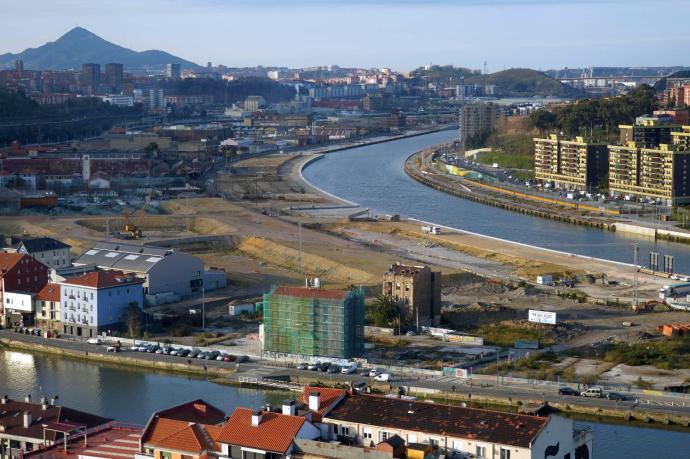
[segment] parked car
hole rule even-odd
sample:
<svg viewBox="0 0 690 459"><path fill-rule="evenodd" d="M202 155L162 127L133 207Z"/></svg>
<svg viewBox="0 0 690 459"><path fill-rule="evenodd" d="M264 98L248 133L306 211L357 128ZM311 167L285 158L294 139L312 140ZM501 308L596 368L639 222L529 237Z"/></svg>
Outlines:
<svg viewBox="0 0 690 459"><path fill-rule="evenodd" d="M205 359L208 353L203 351L202 351L198 353L196 357L198 359Z"/></svg>
<svg viewBox="0 0 690 459"><path fill-rule="evenodd" d="M206 357L207 360L216 360L216 359L220 354L220 352L218 351L212 351L208 353Z"/></svg>
<svg viewBox="0 0 690 459"><path fill-rule="evenodd" d="M111 352L116 353L118 352L118 348L114 346L109 346L106 348L106 352Z"/></svg>
<svg viewBox="0 0 690 459"><path fill-rule="evenodd" d="M368 376L371 377L375 377L381 374L382 372L382 370L380 369L376 369L372 368L369 372Z"/></svg>
<svg viewBox="0 0 690 459"><path fill-rule="evenodd" d="M155 354L159 354L161 355L165 354L165 352L164 348L159 348L155 350Z"/></svg>
<svg viewBox="0 0 690 459"><path fill-rule="evenodd" d="M580 395L584 397L589 397L600 398L603 396L603 392L601 388L588 388L587 390L583 391Z"/></svg>
<svg viewBox="0 0 690 459"><path fill-rule="evenodd" d="M406 336L416 336L416 333L413 331L407 331L406 334Z"/></svg>
<svg viewBox="0 0 690 459"><path fill-rule="evenodd" d="M100 345L102 344L102 340L99 338L89 338L87 341L88 344Z"/></svg>
<svg viewBox="0 0 690 459"><path fill-rule="evenodd" d="M168 355L173 351L173 348L169 346L165 346L164 348L163 346L163 354Z"/></svg>
<svg viewBox="0 0 690 459"><path fill-rule="evenodd" d="M318 370L320 366L320 362L315 362L317 363L310 363L307 368L308 370L312 371L316 371Z"/></svg>
<svg viewBox="0 0 690 459"><path fill-rule="evenodd" d="M178 356L181 349L175 348L171 349L171 350L169 355L174 356Z"/></svg>
<svg viewBox="0 0 690 459"><path fill-rule="evenodd" d="M220 353L216 358L215 360L218 361L224 361L224 360L227 355L227 354L224 353Z"/></svg>
<svg viewBox="0 0 690 459"><path fill-rule="evenodd" d="M390 382L391 380L391 375L388 373L382 373L380 374L379 374L374 377L375 381L380 382Z"/></svg>
<svg viewBox="0 0 690 459"><path fill-rule="evenodd" d="M146 347L146 352L150 353L154 353L161 348L157 345L151 345Z"/></svg>
<svg viewBox="0 0 690 459"><path fill-rule="evenodd" d="M223 359L224 362L235 362L237 359L237 357L231 354L226 354Z"/></svg>
<svg viewBox="0 0 690 459"><path fill-rule="evenodd" d="M328 373L333 374L340 373L341 371L341 367L338 365L333 364L329 366L327 370Z"/></svg>
<svg viewBox="0 0 690 459"><path fill-rule="evenodd" d="M199 354L201 351L197 349L194 349L190 351L188 355L189 358L196 358Z"/></svg>
<svg viewBox="0 0 690 459"><path fill-rule="evenodd" d="M622 394L615 392L609 392L605 395L608 400L624 401L628 398Z"/></svg>
<svg viewBox="0 0 690 459"><path fill-rule="evenodd" d="M135 345L137 344L133 345L128 349L131 351L137 352L139 348L139 345Z"/></svg>
<svg viewBox="0 0 690 459"><path fill-rule="evenodd" d="M354 382L353 388L355 391L360 392L364 390L366 388L367 384L365 381L359 381L355 383Z"/></svg>
<svg viewBox="0 0 690 459"><path fill-rule="evenodd" d="M180 349L179 351L178 349L177 355L180 357L187 357L190 353L191 351L187 349Z"/></svg>
<svg viewBox="0 0 690 459"><path fill-rule="evenodd" d="M307 370L308 368L308 364L304 363L301 363L296 366L297 371L298 370Z"/></svg>
<svg viewBox="0 0 690 459"><path fill-rule="evenodd" d="M322 362L319 368L319 371L323 372L327 372L332 363L329 362Z"/></svg>
<svg viewBox="0 0 690 459"><path fill-rule="evenodd" d="M343 366L341 370L342 374L351 374L356 372L357 370L357 366L356 362L351 362L346 365Z"/></svg>
<svg viewBox="0 0 690 459"><path fill-rule="evenodd" d="M560 395L577 396L581 394L576 390L570 387L562 387L557 390Z"/></svg>
<svg viewBox="0 0 690 459"><path fill-rule="evenodd" d="M237 357L237 363L242 363L249 362L249 356L245 355L243 355Z"/></svg>

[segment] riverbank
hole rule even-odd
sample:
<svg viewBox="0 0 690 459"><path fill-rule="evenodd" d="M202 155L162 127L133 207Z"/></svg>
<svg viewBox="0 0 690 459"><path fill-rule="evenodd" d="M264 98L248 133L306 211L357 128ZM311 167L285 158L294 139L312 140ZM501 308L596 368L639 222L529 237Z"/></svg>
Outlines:
<svg viewBox="0 0 690 459"><path fill-rule="evenodd" d="M407 175L418 182L442 192L464 199L518 213L570 224L611 231L615 231L673 242L690 243L690 233L673 229L641 224L617 219L618 212L598 209L591 206L548 199L482 183L468 179L441 175L430 169L426 161L432 150L424 150L410 155L405 162L404 168Z"/></svg>

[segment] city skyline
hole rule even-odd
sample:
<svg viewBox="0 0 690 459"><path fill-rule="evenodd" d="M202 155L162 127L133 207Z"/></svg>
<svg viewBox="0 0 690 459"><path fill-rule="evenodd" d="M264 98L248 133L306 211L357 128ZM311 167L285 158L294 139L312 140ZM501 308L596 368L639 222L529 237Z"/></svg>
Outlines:
<svg viewBox="0 0 690 459"><path fill-rule="evenodd" d="M135 50L160 49L204 65L208 61L233 67L270 66L299 67L334 64L347 67L390 67L400 71L410 70L428 63L453 65L480 69L487 60L490 73L512 67L526 67L544 70L555 68L601 66L666 66L683 64L677 50L690 43L690 33L684 32L682 19L690 10L690 4L674 0L665 0L652 4L648 2L523 0L493 0L489 2L436 0L425 3L420 1L358 0L351 2L305 0L286 2L263 0L258 2L205 0L191 4L177 0L155 0L137 6L130 0L115 3L110 0L94 3L81 0L68 0L57 5L41 0L31 5L3 2L7 25L0 33L0 39L5 45L0 51L15 53L53 41L73 27L81 26L112 42ZM665 15L665 27L675 34L650 36L642 27L643 21L660 11L671 10L678 14Z"/></svg>

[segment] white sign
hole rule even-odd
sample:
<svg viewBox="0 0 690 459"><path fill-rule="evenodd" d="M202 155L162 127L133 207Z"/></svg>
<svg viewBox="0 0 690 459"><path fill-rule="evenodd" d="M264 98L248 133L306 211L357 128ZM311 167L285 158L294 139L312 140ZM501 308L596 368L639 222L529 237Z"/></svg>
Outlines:
<svg viewBox="0 0 690 459"><path fill-rule="evenodd" d="M528 321L532 322L548 324L555 325L556 323L556 313L552 312L535 310L529 310Z"/></svg>

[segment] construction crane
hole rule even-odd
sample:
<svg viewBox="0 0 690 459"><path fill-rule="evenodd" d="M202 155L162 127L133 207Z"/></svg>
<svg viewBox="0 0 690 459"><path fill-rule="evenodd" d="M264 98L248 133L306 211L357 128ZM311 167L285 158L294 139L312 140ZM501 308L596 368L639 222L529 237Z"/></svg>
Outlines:
<svg viewBox="0 0 690 459"><path fill-rule="evenodd" d="M137 225L130 220L131 217L138 216L144 217L149 206L154 192L152 187L145 199L144 204L141 209L136 210L136 209L129 213L123 211L123 226L120 235L127 239L137 239L142 237L142 231Z"/></svg>

